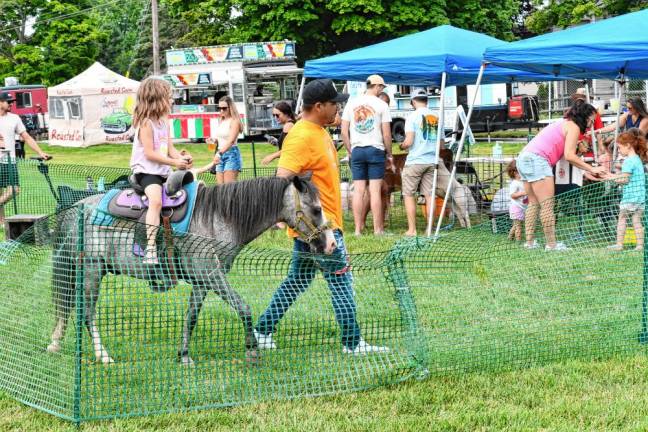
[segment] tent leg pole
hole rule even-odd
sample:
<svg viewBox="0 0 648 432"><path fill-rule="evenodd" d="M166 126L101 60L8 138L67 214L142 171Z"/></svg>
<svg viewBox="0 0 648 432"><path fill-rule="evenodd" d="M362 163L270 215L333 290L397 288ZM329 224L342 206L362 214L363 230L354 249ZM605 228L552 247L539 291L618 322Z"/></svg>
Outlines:
<svg viewBox="0 0 648 432"><path fill-rule="evenodd" d="M616 124L614 136L613 151L613 162L615 162L618 156L617 141L619 133L620 127L619 123L621 104L621 96L624 91L625 79L624 75L622 74L619 80L615 82L615 93L618 93L618 98L617 96L618 103L616 115Z"/></svg>
<svg viewBox="0 0 648 432"><path fill-rule="evenodd" d="M456 174L456 166L462 152L464 143L470 126L470 121L477 97L486 64L482 62L475 86L475 92L472 100L469 106L469 110L467 115L466 122L463 128L461 138L458 147L457 152L449 180L448 185L435 232L434 238L437 239L440 231L443 218L452 189L452 184ZM465 216L469 218L469 215Z"/></svg>
<svg viewBox="0 0 648 432"><path fill-rule="evenodd" d="M595 135L593 132L594 128L592 126L592 128L589 135L590 139L590 143L591 143L594 156L595 163L598 159L598 150ZM591 103L591 99L589 87L589 84L587 80L585 80L585 85L586 97L587 103Z"/></svg>
<svg viewBox="0 0 648 432"><path fill-rule="evenodd" d="M303 102L303 92L305 84L305 77L306 76L302 75L302 79L300 85L297 102L296 104L295 111L296 114L299 114L301 110Z"/></svg>
<svg viewBox="0 0 648 432"><path fill-rule="evenodd" d="M432 189L430 197L430 205L428 209L428 217L426 231L426 236L430 237L434 220L434 216L436 205L436 192L439 164L443 162L440 157L442 139L445 144L445 98L446 76L446 72L442 72L439 110L436 149L435 155L436 159L436 167L434 171Z"/></svg>
<svg viewBox="0 0 648 432"><path fill-rule="evenodd" d="M548 117L550 121L552 117L552 94L554 83L552 82L550 82L548 88L548 112L549 110Z"/></svg>

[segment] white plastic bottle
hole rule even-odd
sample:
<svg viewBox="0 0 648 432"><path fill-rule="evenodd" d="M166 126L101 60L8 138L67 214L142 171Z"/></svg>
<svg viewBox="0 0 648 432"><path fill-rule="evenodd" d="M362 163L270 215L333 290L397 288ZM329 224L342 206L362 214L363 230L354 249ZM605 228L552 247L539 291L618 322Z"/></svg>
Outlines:
<svg viewBox="0 0 648 432"><path fill-rule="evenodd" d="M503 152L502 148L501 143L500 141L496 141L495 145L492 148L492 155L493 159L501 159L503 156Z"/></svg>

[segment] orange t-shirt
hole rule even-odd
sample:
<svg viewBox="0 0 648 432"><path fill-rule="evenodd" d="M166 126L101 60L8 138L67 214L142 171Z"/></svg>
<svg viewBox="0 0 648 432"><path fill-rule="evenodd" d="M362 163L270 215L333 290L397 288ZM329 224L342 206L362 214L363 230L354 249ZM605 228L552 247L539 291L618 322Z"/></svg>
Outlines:
<svg viewBox="0 0 648 432"><path fill-rule="evenodd" d="M319 190L322 209L333 229L338 229L342 230L343 224L339 171L339 164L335 147L330 136L326 130L317 124L306 120L299 120L289 131L283 143L278 166L299 174L304 174L308 171L312 171L312 180ZM289 229L287 233L293 237L297 236L295 232Z"/></svg>

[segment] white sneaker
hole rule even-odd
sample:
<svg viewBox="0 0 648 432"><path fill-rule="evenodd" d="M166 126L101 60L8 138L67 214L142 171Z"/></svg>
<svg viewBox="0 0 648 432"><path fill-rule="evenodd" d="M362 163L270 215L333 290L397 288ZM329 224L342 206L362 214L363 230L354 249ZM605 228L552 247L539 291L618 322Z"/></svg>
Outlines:
<svg viewBox="0 0 648 432"><path fill-rule="evenodd" d="M273 340L272 335L272 334L265 335L260 333L256 330L254 330L254 335L257 341L258 347L259 349L263 349L267 350L272 349L276 349L276 345Z"/></svg>
<svg viewBox="0 0 648 432"><path fill-rule="evenodd" d="M388 347L376 346L369 345L364 339L361 339L355 349L351 349L347 347L343 347L343 351L345 354L362 355L373 353L387 353L391 351Z"/></svg>
<svg viewBox="0 0 648 432"><path fill-rule="evenodd" d="M157 250L154 248L149 248L147 247L145 256L142 260L143 264L150 265L158 265L159 263L157 255Z"/></svg>
<svg viewBox="0 0 648 432"><path fill-rule="evenodd" d="M564 251L568 250L568 248L565 244L561 242L557 242L554 247L551 247L547 245L545 247L545 251Z"/></svg>
<svg viewBox="0 0 648 432"><path fill-rule="evenodd" d="M526 241L524 244L524 248L527 249L536 249L540 246L539 245L537 241L538 240L533 240L532 244L528 244Z"/></svg>

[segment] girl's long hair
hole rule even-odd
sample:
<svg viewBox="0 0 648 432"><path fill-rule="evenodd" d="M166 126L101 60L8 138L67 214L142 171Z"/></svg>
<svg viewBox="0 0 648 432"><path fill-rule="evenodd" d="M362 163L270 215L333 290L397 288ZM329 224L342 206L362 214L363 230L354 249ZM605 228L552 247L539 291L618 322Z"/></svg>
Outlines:
<svg viewBox="0 0 648 432"><path fill-rule="evenodd" d="M226 102L228 106L230 115L239 125L239 131L242 130L243 125L242 124L239 113L233 100L230 96L224 96L219 99L219 102Z"/></svg>
<svg viewBox="0 0 648 432"><path fill-rule="evenodd" d="M290 119L292 123L296 123L296 117L294 112L290 104L284 101L280 101L275 104L274 107L276 109L282 113Z"/></svg>
<svg viewBox="0 0 648 432"><path fill-rule="evenodd" d="M642 131L637 128L632 128L627 131L619 134L617 141L617 145L627 145L633 148L633 149L644 163L648 161L648 148L647 144L646 139Z"/></svg>
<svg viewBox="0 0 648 432"><path fill-rule="evenodd" d="M585 133L587 128L588 118L596 112L596 108L590 104L589 104L584 101L579 99L579 100L574 101L573 105L566 111L563 117L567 119L572 121L578 125L581 133Z"/></svg>
<svg viewBox="0 0 648 432"><path fill-rule="evenodd" d="M637 97L626 100L628 104L629 103L640 116L645 118L648 117L648 113L645 105L642 99L638 97Z"/></svg>
<svg viewBox="0 0 648 432"><path fill-rule="evenodd" d="M516 173L518 172L515 159L510 162L510 163L507 167L507 173L508 175L511 179L515 179Z"/></svg>
<svg viewBox="0 0 648 432"><path fill-rule="evenodd" d="M133 115L133 127L140 127L146 119L149 119L157 121L170 114L171 108L170 98L172 97L172 89L170 84L164 79L155 77L150 77L141 82L136 95L136 103Z"/></svg>

